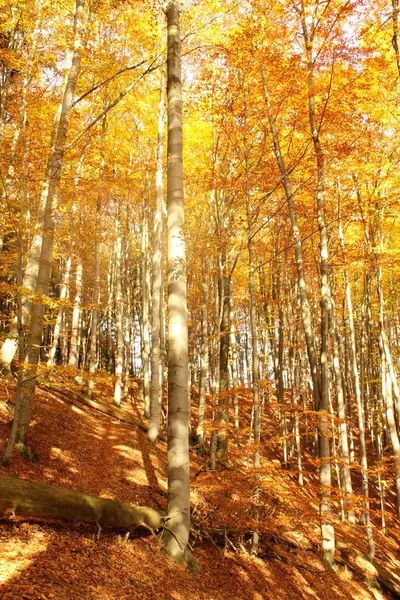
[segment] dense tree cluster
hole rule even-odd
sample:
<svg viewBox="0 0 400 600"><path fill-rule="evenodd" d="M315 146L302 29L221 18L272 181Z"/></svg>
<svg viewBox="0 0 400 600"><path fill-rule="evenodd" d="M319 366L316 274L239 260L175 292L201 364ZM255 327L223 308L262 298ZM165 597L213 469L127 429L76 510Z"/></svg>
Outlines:
<svg viewBox="0 0 400 600"><path fill-rule="evenodd" d="M241 391L251 389L253 404L251 440L254 467L252 553L258 553L259 475L262 464L263 412L267 403L276 403L283 464L298 469L298 484L303 486L302 445L306 426L314 428L313 449L319 468L321 528L325 561L334 563L334 519L360 520L365 527L371 560L375 552L371 518L384 529L387 488L395 487L400 517L400 434L398 261L399 243L399 33L397 0L337 0L209 2L149 2L3 0L0 29L1 323L1 362L4 373L15 365L18 379L16 409L10 441L2 461L7 464L15 442L26 446L36 379L58 365L80 371L90 398L97 370L115 373L114 405L119 406L127 396L129 377L140 378L151 442L156 440L163 411L162 388L168 370L170 473L169 517L179 521L168 545L188 544L189 504L180 504L181 487L188 491L187 457L189 400L197 409L196 444L208 452L211 470L229 459L229 445L237 441L241 425ZM354 474L361 479L362 501L354 493ZM180 76L180 39L182 43L183 109ZM183 181L185 193L185 224L183 218ZM168 133L163 131L168 112Z"/></svg>

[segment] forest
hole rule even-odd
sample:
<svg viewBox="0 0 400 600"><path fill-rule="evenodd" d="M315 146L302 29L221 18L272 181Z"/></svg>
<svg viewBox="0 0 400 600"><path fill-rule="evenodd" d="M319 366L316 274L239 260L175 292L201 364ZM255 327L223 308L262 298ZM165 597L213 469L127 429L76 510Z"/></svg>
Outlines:
<svg viewBox="0 0 400 600"><path fill-rule="evenodd" d="M0 595L1 599L197 599L400 598L400 277L399 167L400 155L400 0L47 0L0 0Z"/></svg>

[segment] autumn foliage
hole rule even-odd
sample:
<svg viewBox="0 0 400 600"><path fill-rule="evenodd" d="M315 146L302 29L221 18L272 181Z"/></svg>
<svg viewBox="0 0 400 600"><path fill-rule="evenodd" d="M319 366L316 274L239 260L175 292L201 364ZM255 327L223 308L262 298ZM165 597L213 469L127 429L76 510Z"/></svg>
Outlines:
<svg viewBox="0 0 400 600"><path fill-rule="evenodd" d="M168 435L168 416L190 413L191 537L163 532L193 553L211 577L202 592L188 578L172 597L214 597L211 579L219 574L214 562L231 565L219 575L244 586L241 569L251 576L252 597L310 597L334 588L338 598L344 595L340 569L378 581L384 592L399 594L398 565L384 566L381 552L394 553L400 513L399 262L399 2L344 0L184 2L2 0L0 30L0 350L4 474L161 509L172 507L173 458L188 449L183 424ZM21 560L33 589L6 570L6 598L41 597L63 597L59 589L77 597L132 598L130 574L124 570L123 590L106 581L106 562L116 578L118 553L134 566L133 552L108 530L104 541L113 558L97 546L89 526L60 526L11 518L1 523L9 555L25 540L33 557L37 545L39 569ZM176 96L180 76L167 71L166 17L171 7L180 14L183 106ZM99 552L101 583L59 577L64 563L70 562L81 538L86 551L77 560L77 573ZM257 568L264 582L290 575L291 596L257 589ZM60 547L69 554L54 573L46 562L58 531L63 530ZM137 597L163 597L163 586L138 578ZM155 539L135 539L145 562L158 547ZM359 554L367 556L377 569L369 574L357 562ZM311 572L313 560L326 579L322 589ZM183 144L171 122L178 113L182 120ZM164 567L157 554L153 567L161 579ZM282 561L279 570L267 573L269 561ZM171 582L178 571L166 566ZM173 242L183 251L173 258ZM327 574L324 564L340 572ZM182 284L177 308L177 281ZM228 583L219 596L228 598ZM325 564L315 557L321 548Z"/></svg>

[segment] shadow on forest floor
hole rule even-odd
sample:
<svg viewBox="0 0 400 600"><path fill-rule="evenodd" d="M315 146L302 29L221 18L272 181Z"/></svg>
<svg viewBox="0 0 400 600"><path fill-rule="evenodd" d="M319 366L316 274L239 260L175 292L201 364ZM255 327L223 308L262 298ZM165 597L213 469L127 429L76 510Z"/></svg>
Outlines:
<svg viewBox="0 0 400 600"><path fill-rule="evenodd" d="M124 544L120 533L108 528L103 529L100 539L96 539L97 528L93 525L75 524L18 518L0 520L0 596L1 600L74 599L121 600L150 599L176 600L187 599L229 600L233 598L250 600L275 599L355 599L380 598L359 581L360 577L343 568L338 575L326 569L319 557L318 534L307 519L317 508L317 498L304 490L302 500L290 496L296 489L288 473L270 463L269 479L262 484L270 488L262 514L265 531L270 533L270 542L263 545L263 558L253 559L243 552L232 551L237 542L234 537L223 539L221 545L204 538L196 538L195 555L204 572L197 578L169 560L159 548L155 539L146 532L137 532ZM79 404L69 402L54 394L38 389L29 436L31 446L40 459L38 463L27 463L14 451L9 468L0 467L0 473L77 490L89 494L165 510L167 499L167 455L165 442L159 441L156 446L150 444L142 430ZM213 474L204 470L204 458L193 453L191 457L192 479L192 505L202 523L240 528L243 518L251 516L251 472L231 468ZM284 542L284 529L299 528L303 520L303 530L312 541L303 546ZM0 452L4 451L9 432L6 422L10 420L2 397L0 401ZM391 560L394 571L398 544L388 541L380 559ZM141 406L134 401L125 408L137 419L141 418ZM360 545L359 534L346 534L348 543ZM238 451L237 462L245 460L246 448ZM304 507L294 512L295 501ZM242 495L247 495L248 504L242 502ZM271 512L271 503L278 502ZM109 393L105 387L103 398Z"/></svg>

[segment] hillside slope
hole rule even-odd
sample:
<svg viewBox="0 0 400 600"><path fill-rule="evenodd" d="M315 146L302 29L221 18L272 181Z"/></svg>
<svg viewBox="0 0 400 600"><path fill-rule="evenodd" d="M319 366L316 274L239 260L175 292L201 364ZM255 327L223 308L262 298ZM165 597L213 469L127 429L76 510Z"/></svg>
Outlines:
<svg viewBox="0 0 400 600"><path fill-rule="evenodd" d="M171 562L159 548L154 537L146 532L136 531L125 544L122 532L104 529L98 540L95 526L12 517L0 518L0 596L1 600L72 599L121 600L148 599L178 600L189 599L219 600L244 599L362 599L400 597L388 592L389 579L400 587L400 570L398 529L394 518L386 537L375 530L377 575L362 558L368 548L362 527L351 528L338 524L338 573L330 572L321 561L318 522L318 499L311 458L306 471L307 482L303 490L297 486L293 473L281 467L273 444L264 443L261 482L261 550L259 558L253 560L245 552L248 542L246 535L251 529L251 494L253 475L247 465L250 449L243 439L242 446L232 448L229 464L218 465L217 472L208 471L206 455L192 451L192 500L195 529L193 536L194 552L203 572L198 578ZM149 444L142 429L109 416L83 404L66 392L66 381L62 391L52 392L44 388L38 389L30 433L30 444L39 462L27 462L14 451L8 468L1 467L0 472L32 481L57 485L116 500L162 509L166 509L166 444L161 439L155 447ZM9 432L13 398L13 386L3 378L0 382L1 453L4 449ZM136 399L136 389L133 385L129 404L123 409L126 415L142 424L140 403ZM98 384L103 402L111 404L110 381L106 377ZM273 412L265 411L265 434L275 426ZM383 587L379 590L368 581L377 577Z"/></svg>

